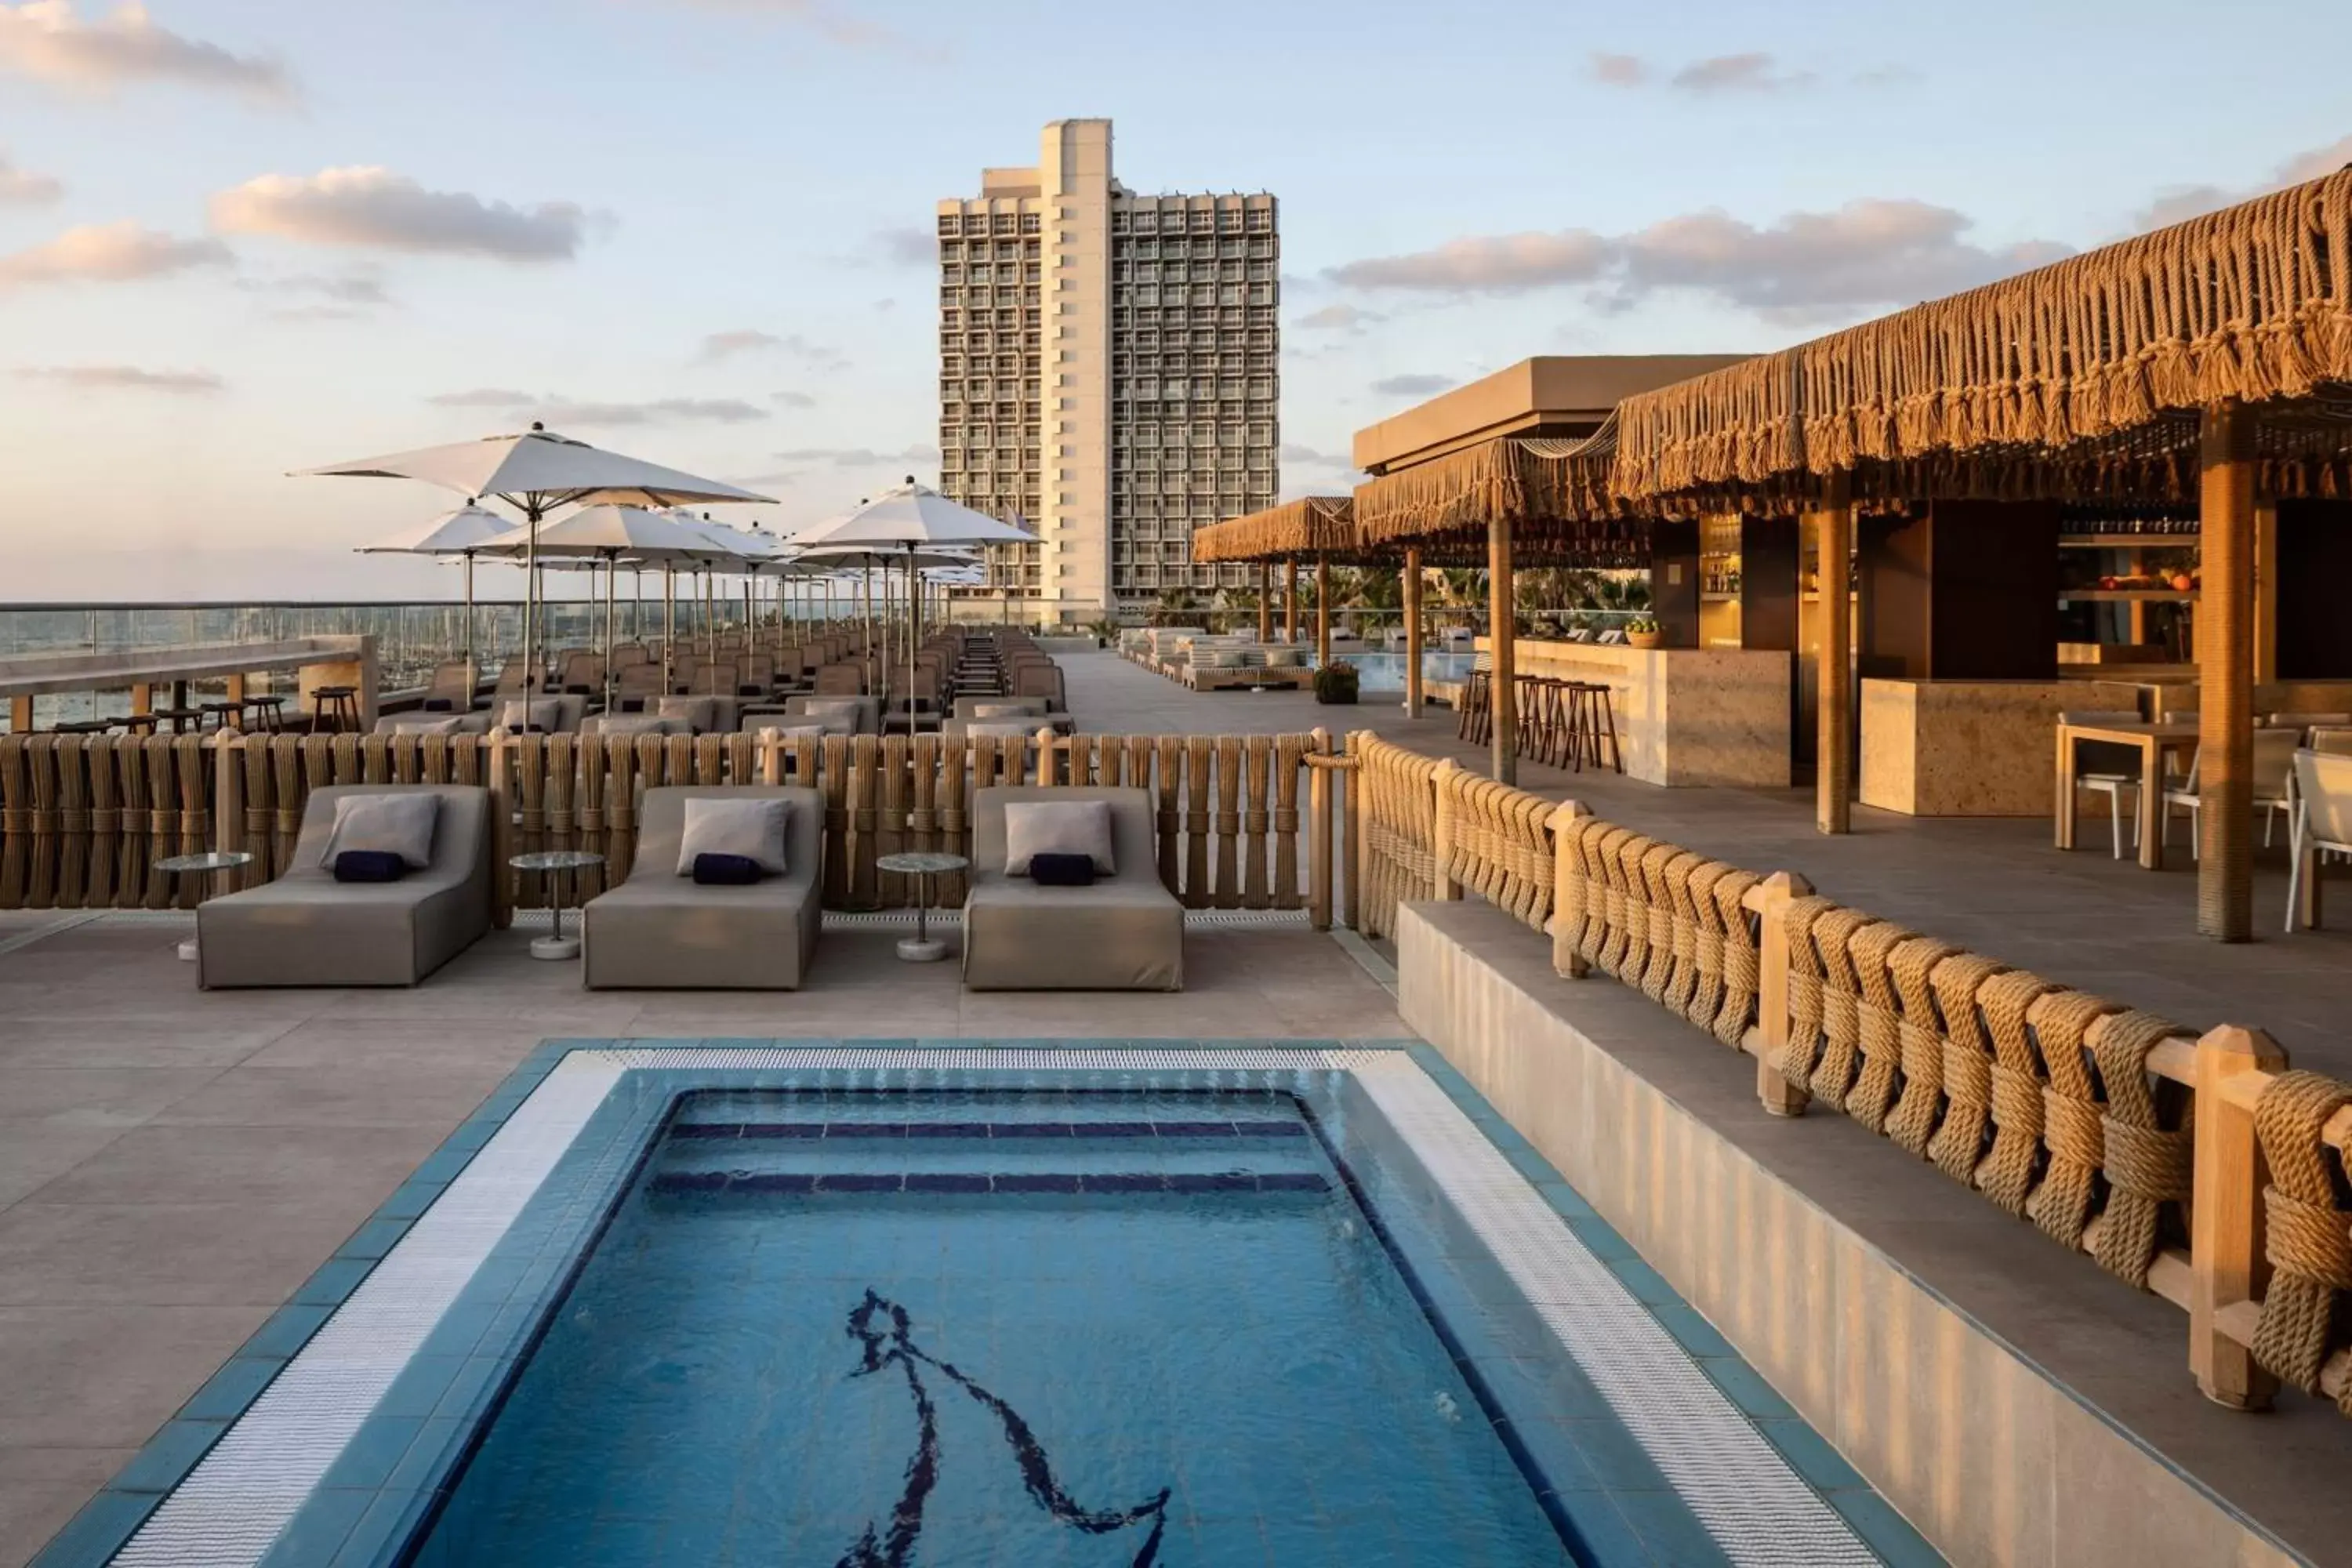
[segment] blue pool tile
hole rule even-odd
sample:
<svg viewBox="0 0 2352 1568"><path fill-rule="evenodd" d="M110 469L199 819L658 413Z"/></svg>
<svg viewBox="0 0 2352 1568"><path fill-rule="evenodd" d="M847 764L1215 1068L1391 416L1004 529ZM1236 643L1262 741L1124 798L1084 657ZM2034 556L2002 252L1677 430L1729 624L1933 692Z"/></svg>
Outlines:
<svg viewBox="0 0 2352 1568"><path fill-rule="evenodd" d="M1593 1256L1604 1261L1638 1259L1638 1253L1613 1229L1599 1219L1570 1216L1566 1220L1571 1230Z"/></svg>
<svg viewBox="0 0 2352 1568"><path fill-rule="evenodd" d="M914 1173L905 1178L906 1191L912 1193L986 1193L992 1190L991 1177L982 1173Z"/></svg>
<svg viewBox="0 0 2352 1568"><path fill-rule="evenodd" d="M1864 1487L1866 1483L1828 1440L1801 1418L1774 1418L1757 1421L1758 1427L1806 1481L1825 1491Z"/></svg>
<svg viewBox="0 0 2352 1568"><path fill-rule="evenodd" d="M373 1259L336 1258L320 1266L291 1299L298 1303L310 1304L340 1305L373 1268Z"/></svg>
<svg viewBox="0 0 2352 1568"><path fill-rule="evenodd" d="M1564 1217L1594 1217L1596 1213L1580 1194L1564 1181L1555 1178L1535 1182L1536 1190L1555 1211Z"/></svg>
<svg viewBox="0 0 2352 1568"><path fill-rule="evenodd" d="M181 1408L176 1418L184 1420L233 1420L244 1411L286 1364L278 1359L238 1356L226 1363Z"/></svg>
<svg viewBox="0 0 2352 1568"><path fill-rule="evenodd" d="M90 1568L107 1562L145 1520L160 1500L156 1494L110 1490L100 1491L81 1509L33 1561L29 1568Z"/></svg>
<svg viewBox="0 0 2352 1568"><path fill-rule="evenodd" d="M469 1152L479 1150L494 1136L499 1125L498 1121L485 1119L468 1121L461 1124L444 1140L441 1145L443 1151L461 1151Z"/></svg>
<svg viewBox="0 0 2352 1568"><path fill-rule="evenodd" d="M324 1303L295 1303L278 1309L236 1353L242 1356L269 1359L291 1358L331 1314L333 1309Z"/></svg>
<svg viewBox="0 0 2352 1568"><path fill-rule="evenodd" d="M446 1392L432 1414L467 1421L476 1417L509 1369L510 1363L486 1356L466 1357L450 1374Z"/></svg>
<svg viewBox="0 0 2352 1568"><path fill-rule="evenodd" d="M1041 1173L997 1173L994 1179L993 1190L999 1193L1058 1194L1076 1194L1079 1189L1079 1178L1074 1174Z"/></svg>
<svg viewBox="0 0 2352 1568"><path fill-rule="evenodd" d="M1084 1190L1090 1193L1117 1194L1161 1193L1171 1190L1171 1182L1181 1182L1183 1178L1171 1178L1154 1173L1103 1173L1085 1174L1082 1184ZM1180 1186L1175 1190L1188 1190Z"/></svg>
<svg viewBox="0 0 2352 1568"><path fill-rule="evenodd" d="M411 1175L411 1182L444 1184L455 1180L471 1161L472 1151L444 1147L424 1161Z"/></svg>
<svg viewBox="0 0 2352 1568"><path fill-rule="evenodd" d="M835 1194L898 1192L903 1189L905 1178L902 1173L821 1173L815 1180L815 1192Z"/></svg>
<svg viewBox="0 0 2352 1568"><path fill-rule="evenodd" d="M812 1173L737 1173L728 1184L729 1189L754 1193L806 1194L814 1190L817 1177Z"/></svg>
<svg viewBox="0 0 2352 1568"><path fill-rule="evenodd" d="M374 1261L385 1256L411 1228L407 1220L375 1218L365 1224L337 1249L337 1257Z"/></svg>
<svg viewBox="0 0 2352 1568"><path fill-rule="evenodd" d="M413 1489L387 1489L378 1492L329 1563L329 1568L373 1568L387 1560L394 1547L405 1541L421 1521L434 1500L429 1493Z"/></svg>
<svg viewBox="0 0 2352 1568"><path fill-rule="evenodd" d="M1751 1367L1742 1360L1703 1356L1697 1363L1727 1396L1744 1412L1757 1420L1796 1418L1796 1411Z"/></svg>
<svg viewBox="0 0 2352 1568"><path fill-rule="evenodd" d="M110 1488L121 1491L161 1493L176 1485L226 1430L227 1421L175 1419L167 1423L109 1483Z"/></svg>
<svg viewBox="0 0 2352 1568"><path fill-rule="evenodd" d="M411 1180L405 1183L377 1209L375 1217L382 1219L414 1219L422 1215L446 1188L443 1183Z"/></svg>
<svg viewBox="0 0 2352 1568"><path fill-rule="evenodd" d="M378 1494L372 1489L322 1489L310 1495L263 1560L265 1568L292 1568L331 1562L362 1516L375 1501Z"/></svg>
<svg viewBox="0 0 2352 1568"><path fill-rule="evenodd" d="M374 1489L384 1485L422 1429L423 1420L412 1417L385 1417L364 1422L330 1468L322 1483L327 1488Z"/></svg>
<svg viewBox="0 0 2352 1568"><path fill-rule="evenodd" d="M436 1416L418 1422L418 1432L384 1482L384 1490L423 1490L439 1483L467 1438L466 1425L451 1417Z"/></svg>
<svg viewBox="0 0 2352 1568"><path fill-rule="evenodd" d="M445 1400L456 1377L463 1368L467 1358L447 1354L420 1354L410 1359L381 1399L372 1418L403 1419L430 1417Z"/></svg>
<svg viewBox="0 0 2352 1568"><path fill-rule="evenodd" d="M1612 1416L1566 1419L1551 1423L1558 1435L1570 1443L1600 1482L1616 1493L1665 1489L1666 1483L1654 1461L1629 1431Z"/></svg>
<svg viewBox="0 0 2352 1568"><path fill-rule="evenodd" d="M1679 1303L1682 1298L1654 1268L1634 1257L1610 1260L1611 1270L1637 1300L1648 1305L1658 1306Z"/></svg>
<svg viewBox="0 0 2352 1568"><path fill-rule="evenodd" d="M907 1132L911 1137L940 1139L958 1138L982 1139L992 1136L992 1124L983 1121L943 1121L912 1123L908 1126Z"/></svg>
<svg viewBox="0 0 2352 1568"><path fill-rule="evenodd" d="M1689 1354L1703 1357L1735 1357L1738 1351L1695 1309L1676 1301L1651 1305L1651 1313Z"/></svg>
<svg viewBox="0 0 2352 1568"><path fill-rule="evenodd" d="M1629 1521L1648 1554L1648 1561L1666 1568L1719 1568L1731 1561L1678 1495L1668 1490L1619 1493L1612 1500Z"/></svg>
<svg viewBox="0 0 2352 1568"><path fill-rule="evenodd" d="M1901 1515L1881 1497L1864 1488L1840 1489L1828 1494L1828 1500L1891 1568L1944 1568L1945 1561Z"/></svg>

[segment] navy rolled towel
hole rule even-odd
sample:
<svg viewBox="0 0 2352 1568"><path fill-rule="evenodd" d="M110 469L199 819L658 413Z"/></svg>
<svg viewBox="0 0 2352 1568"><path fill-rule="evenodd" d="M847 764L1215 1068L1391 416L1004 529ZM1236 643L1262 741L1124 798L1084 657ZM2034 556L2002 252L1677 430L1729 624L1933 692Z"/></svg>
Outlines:
<svg viewBox="0 0 2352 1568"><path fill-rule="evenodd" d="M735 886L754 884L761 879L761 872L759 864L749 857L703 852L696 857L692 880L700 885Z"/></svg>
<svg viewBox="0 0 2352 1568"><path fill-rule="evenodd" d="M406 864L398 854L387 850L342 850L336 857L332 868L332 876L338 882L375 883L396 881L405 875Z"/></svg>
<svg viewBox="0 0 2352 1568"><path fill-rule="evenodd" d="M1097 879L1094 864L1089 855L1080 854L1041 853L1032 856L1030 869L1032 880L1041 886L1067 887L1091 886Z"/></svg>

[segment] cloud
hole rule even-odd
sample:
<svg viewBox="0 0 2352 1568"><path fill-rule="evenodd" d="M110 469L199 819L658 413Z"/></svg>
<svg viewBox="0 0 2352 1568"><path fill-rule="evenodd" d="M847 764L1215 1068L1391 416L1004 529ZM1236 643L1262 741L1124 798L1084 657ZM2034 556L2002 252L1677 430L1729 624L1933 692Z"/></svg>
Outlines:
<svg viewBox="0 0 2352 1568"><path fill-rule="evenodd" d="M1593 50L1588 57L1589 72L1594 80L1611 86L1633 87L1644 84L1650 78L1650 68L1640 57Z"/></svg>
<svg viewBox="0 0 2352 1568"><path fill-rule="evenodd" d="M0 205L42 205L56 201L62 195L64 188L61 183L54 178L31 173L18 168L5 152L0 152Z"/></svg>
<svg viewBox="0 0 2352 1568"><path fill-rule="evenodd" d="M1588 229L1459 239L1423 252L1351 262L1330 269L1326 276L1341 285L1369 289L1468 293L1515 293L1567 282L1592 281L1601 276L1612 258L1612 243Z"/></svg>
<svg viewBox="0 0 2352 1568"><path fill-rule="evenodd" d="M2028 241L1999 247L1979 247L1963 237L1973 221L1953 209L1913 199L1864 199L1826 213L1794 213L1761 228L1715 210L1670 218L1621 241L1622 259L1612 302L1622 307L1660 290L1683 289L1706 293L1783 324L1814 323L1872 307L1906 305L1986 283L2069 255L2068 247L2049 241Z"/></svg>
<svg viewBox="0 0 2352 1568"><path fill-rule="evenodd" d="M1954 209L1912 199L1863 199L1826 213L1794 212L1761 227L1715 210L1675 216L1631 234L1606 237L1583 229L1459 239L1427 251L1351 263L1331 270L1332 280L1359 288L1456 296L1512 295L1567 285L1590 285L1602 309L1624 309L1656 292L1678 289L1706 293L1781 323L1811 323L1870 307L1909 303L1995 279L2067 255L2066 247L2044 240L1987 247L1966 238L1972 221Z"/></svg>
<svg viewBox="0 0 2352 1568"><path fill-rule="evenodd" d="M933 267L939 261L938 237L935 229L915 226L898 226L877 230L873 237L875 247L892 265Z"/></svg>
<svg viewBox="0 0 2352 1568"><path fill-rule="evenodd" d="M2317 178L2352 163L2352 134L2326 145L2298 153L2275 167L2267 182L2242 189L2206 184L2168 187L2159 192L2150 205L2133 216L2136 227L2142 230L2168 226L2209 213L2273 191Z"/></svg>
<svg viewBox="0 0 2352 1568"><path fill-rule="evenodd" d="M838 351L795 333L780 336L755 329L740 328L708 334L701 342L697 360L703 364L717 363L740 354L772 351L811 365L834 369L848 363Z"/></svg>
<svg viewBox="0 0 2352 1568"><path fill-rule="evenodd" d="M703 363L715 363L739 353L778 346L782 340L770 333L751 329L736 329L705 335L698 357Z"/></svg>
<svg viewBox="0 0 2352 1568"><path fill-rule="evenodd" d="M936 463L940 456L939 448L933 444L918 443L896 451L881 451L862 447L837 448L819 447L779 450L772 454L776 458L790 462L817 462L842 468L876 467L910 463L919 464Z"/></svg>
<svg viewBox="0 0 2352 1568"><path fill-rule="evenodd" d="M1761 52L1743 52L1703 58L1681 68L1671 79L1671 85L1681 90L1701 94L1729 91L1777 91L1811 84L1816 79L1811 72L1789 72L1779 68L1773 56Z"/></svg>
<svg viewBox="0 0 2352 1568"><path fill-rule="evenodd" d="M359 320L395 303L380 276L369 269L338 273L300 273L241 280L240 289L278 301L265 312L273 320L287 321L320 321Z"/></svg>
<svg viewBox="0 0 2352 1568"><path fill-rule="evenodd" d="M1360 334L1367 325L1383 321L1383 316L1351 304L1339 302L1320 308L1294 321L1293 329L1307 331L1328 331L1351 335Z"/></svg>
<svg viewBox="0 0 2352 1568"><path fill-rule="evenodd" d="M1857 72L1853 79L1855 85L1866 88L1880 88L1910 84L1925 79L1925 73L1915 68L1898 63L1891 63Z"/></svg>
<svg viewBox="0 0 2352 1568"><path fill-rule="evenodd" d="M799 409L810 409L817 406L817 399L812 395L796 390L781 390L771 394L772 400L781 405Z"/></svg>
<svg viewBox="0 0 2352 1568"><path fill-rule="evenodd" d="M234 257L221 241L206 238L184 239L125 221L110 225L72 227L51 241L0 258L0 288L44 283L77 281L124 282L163 277L198 268L233 265Z"/></svg>
<svg viewBox="0 0 2352 1568"><path fill-rule="evenodd" d="M1386 377L1372 384L1371 392L1386 396L1430 396L1457 384L1454 377L1434 374L1405 374Z"/></svg>
<svg viewBox="0 0 2352 1568"><path fill-rule="evenodd" d="M451 408L498 410L518 420L535 420L556 429L570 426L633 426L675 423L738 424L767 419L768 411L741 399L667 398L636 402L614 402L579 400L500 388L478 388L436 395L426 400L434 405Z"/></svg>
<svg viewBox="0 0 2352 1568"><path fill-rule="evenodd" d="M205 371L152 371L129 365L79 365L18 368L17 377L84 390L139 390L182 395L210 395L224 392L226 384L218 374Z"/></svg>
<svg viewBox="0 0 2352 1568"><path fill-rule="evenodd" d="M66 87L101 91L131 82L165 82L237 92L262 100L289 103L298 97L293 80L280 62L264 56L237 54L218 46L181 36L152 23L143 5L126 2L102 19L83 22L71 0L29 0L18 5L0 4L0 70Z"/></svg>
<svg viewBox="0 0 2352 1568"><path fill-rule="evenodd" d="M271 236L311 244L371 247L410 252L473 255L513 262L572 260L583 242L589 216L582 207L567 202L546 202L526 208L463 193L429 191L415 180L381 167L329 168L313 176L264 175L214 195L209 206L213 226L220 232Z"/></svg>
<svg viewBox="0 0 2352 1568"><path fill-rule="evenodd" d="M763 489L785 487L795 483L801 476L794 470L780 470L772 472L735 478L730 481L742 489Z"/></svg>

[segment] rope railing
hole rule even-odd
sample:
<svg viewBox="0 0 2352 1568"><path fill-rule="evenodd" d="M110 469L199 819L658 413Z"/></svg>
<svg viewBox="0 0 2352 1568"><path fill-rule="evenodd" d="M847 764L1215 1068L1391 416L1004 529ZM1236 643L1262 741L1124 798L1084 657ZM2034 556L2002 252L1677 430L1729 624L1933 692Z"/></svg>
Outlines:
<svg viewBox="0 0 2352 1568"><path fill-rule="evenodd" d="M192 908L201 882L152 871L155 859L206 848L246 850L256 858L223 888L252 886L281 876L291 862L310 793L334 784L399 782L484 784L507 805L492 814L498 864L524 850L577 848L604 854L607 864L568 886L569 902L625 879L635 856L640 795L646 787L761 782L814 786L824 803L827 849L821 887L827 909L903 908L915 895L911 880L878 870L878 858L909 848L970 853L970 791L995 784L1102 784L1144 788L1153 795L1162 881L1192 909L1309 910L1318 924L1329 923L1328 875L1301 877L1301 847L1329 845L1328 792L1303 801L1307 760L1329 750L1322 732L1246 736L1038 736L414 735L0 736L0 909ZM502 921L517 907L542 907L552 885L543 875L498 878ZM942 902L961 903L963 879L940 879Z"/></svg>
<svg viewBox="0 0 2352 1568"><path fill-rule="evenodd" d="M2260 1032L2230 1025L2197 1036L2163 1017L2066 986L1824 898L1793 872L1762 876L1495 783L1363 732L1347 749L1362 804L1349 814L1364 889L1360 931L1392 936L1401 902L1476 894L1552 940L1555 969L1564 976L1610 975L1757 1061L1758 1092L1769 1111L1797 1116L1814 1101L1834 1110L2118 1278L2189 1312L2191 1370L2209 1397L2239 1408L2263 1408L2282 1383L2352 1410L2351 1085L2289 1068L2284 1052Z"/></svg>

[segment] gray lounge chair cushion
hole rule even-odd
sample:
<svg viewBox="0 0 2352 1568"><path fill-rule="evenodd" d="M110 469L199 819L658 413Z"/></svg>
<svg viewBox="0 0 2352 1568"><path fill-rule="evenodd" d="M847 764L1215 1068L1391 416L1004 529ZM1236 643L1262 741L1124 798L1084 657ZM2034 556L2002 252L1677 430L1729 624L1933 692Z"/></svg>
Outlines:
<svg viewBox="0 0 2352 1568"><path fill-rule="evenodd" d="M1177 990L1182 985L1183 914L1181 904L1159 881L1153 850L1153 821L1146 791L1106 787L994 786L975 793L971 888L963 913L965 984L974 990L1043 989ZM1007 874L1006 805L1018 802L1099 800L1109 804L1116 874L1087 888L1045 887Z"/></svg>
<svg viewBox="0 0 2352 1568"><path fill-rule="evenodd" d="M796 786L662 786L645 792L636 854L628 879L587 903L583 912L583 982L589 988L794 989L800 984L814 956L820 928L818 885L822 861L823 803L815 790ZM770 798L787 802L787 873L742 887L702 885L676 875L688 799Z"/></svg>
<svg viewBox="0 0 2352 1568"><path fill-rule="evenodd" d="M1027 739L1034 734L1037 725L1027 721L969 721L961 722L956 732L968 736L991 736L1003 740L1017 740Z"/></svg>
<svg viewBox="0 0 2352 1568"><path fill-rule="evenodd" d="M427 734L455 734L464 732L465 716L458 714L423 713L389 715L379 724L378 732Z"/></svg>
<svg viewBox="0 0 2352 1568"><path fill-rule="evenodd" d="M1041 700L1034 705L1013 702L996 702L976 703L971 706L969 717L973 720L986 721L1042 715L1043 703Z"/></svg>
<svg viewBox="0 0 2352 1568"><path fill-rule="evenodd" d="M500 729L533 728L553 731L562 719L562 705L557 697L529 699L515 698L505 700L499 705L494 725Z"/></svg>
<svg viewBox="0 0 2352 1568"><path fill-rule="evenodd" d="M1110 803L1099 800L1063 802L1039 801L1009 803L1004 808L1005 872L1012 877L1027 877L1033 858L1039 854L1087 855L1098 877L1115 875L1117 868L1112 839Z"/></svg>
<svg viewBox="0 0 2352 1568"><path fill-rule="evenodd" d="M338 856L350 851L394 854L412 871L430 863L439 801L430 795L394 794L347 795L336 800L330 835L318 863L331 868Z"/></svg>
<svg viewBox="0 0 2352 1568"><path fill-rule="evenodd" d="M377 986L415 984L490 931L492 891L488 794L477 786L383 784L332 786L313 791L306 805L299 836L287 872L274 881L205 902L198 910L200 984L205 987ZM395 882L338 884L321 862L332 833L337 803L344 797L426 795L439 801L429 863Z"/></svg>
<svg viewBox="0 0 2352 1568"><path fill-rule="evenodd" d="M789 803L780 798L726 799L697 798L686 800L677 875L692 876L698 857L708 854L739 857L752 861L766 875L780 876L786 872L786 820Z"/></svg>
<svg viewBox="0 0 2352 1568"><path fill-rule="evenodd" d="M659 718L688 726L695 732L710 732L716 726L719 716L719 701L716 696L686 696L671 695L659 698L657 710Z"/></svg>

